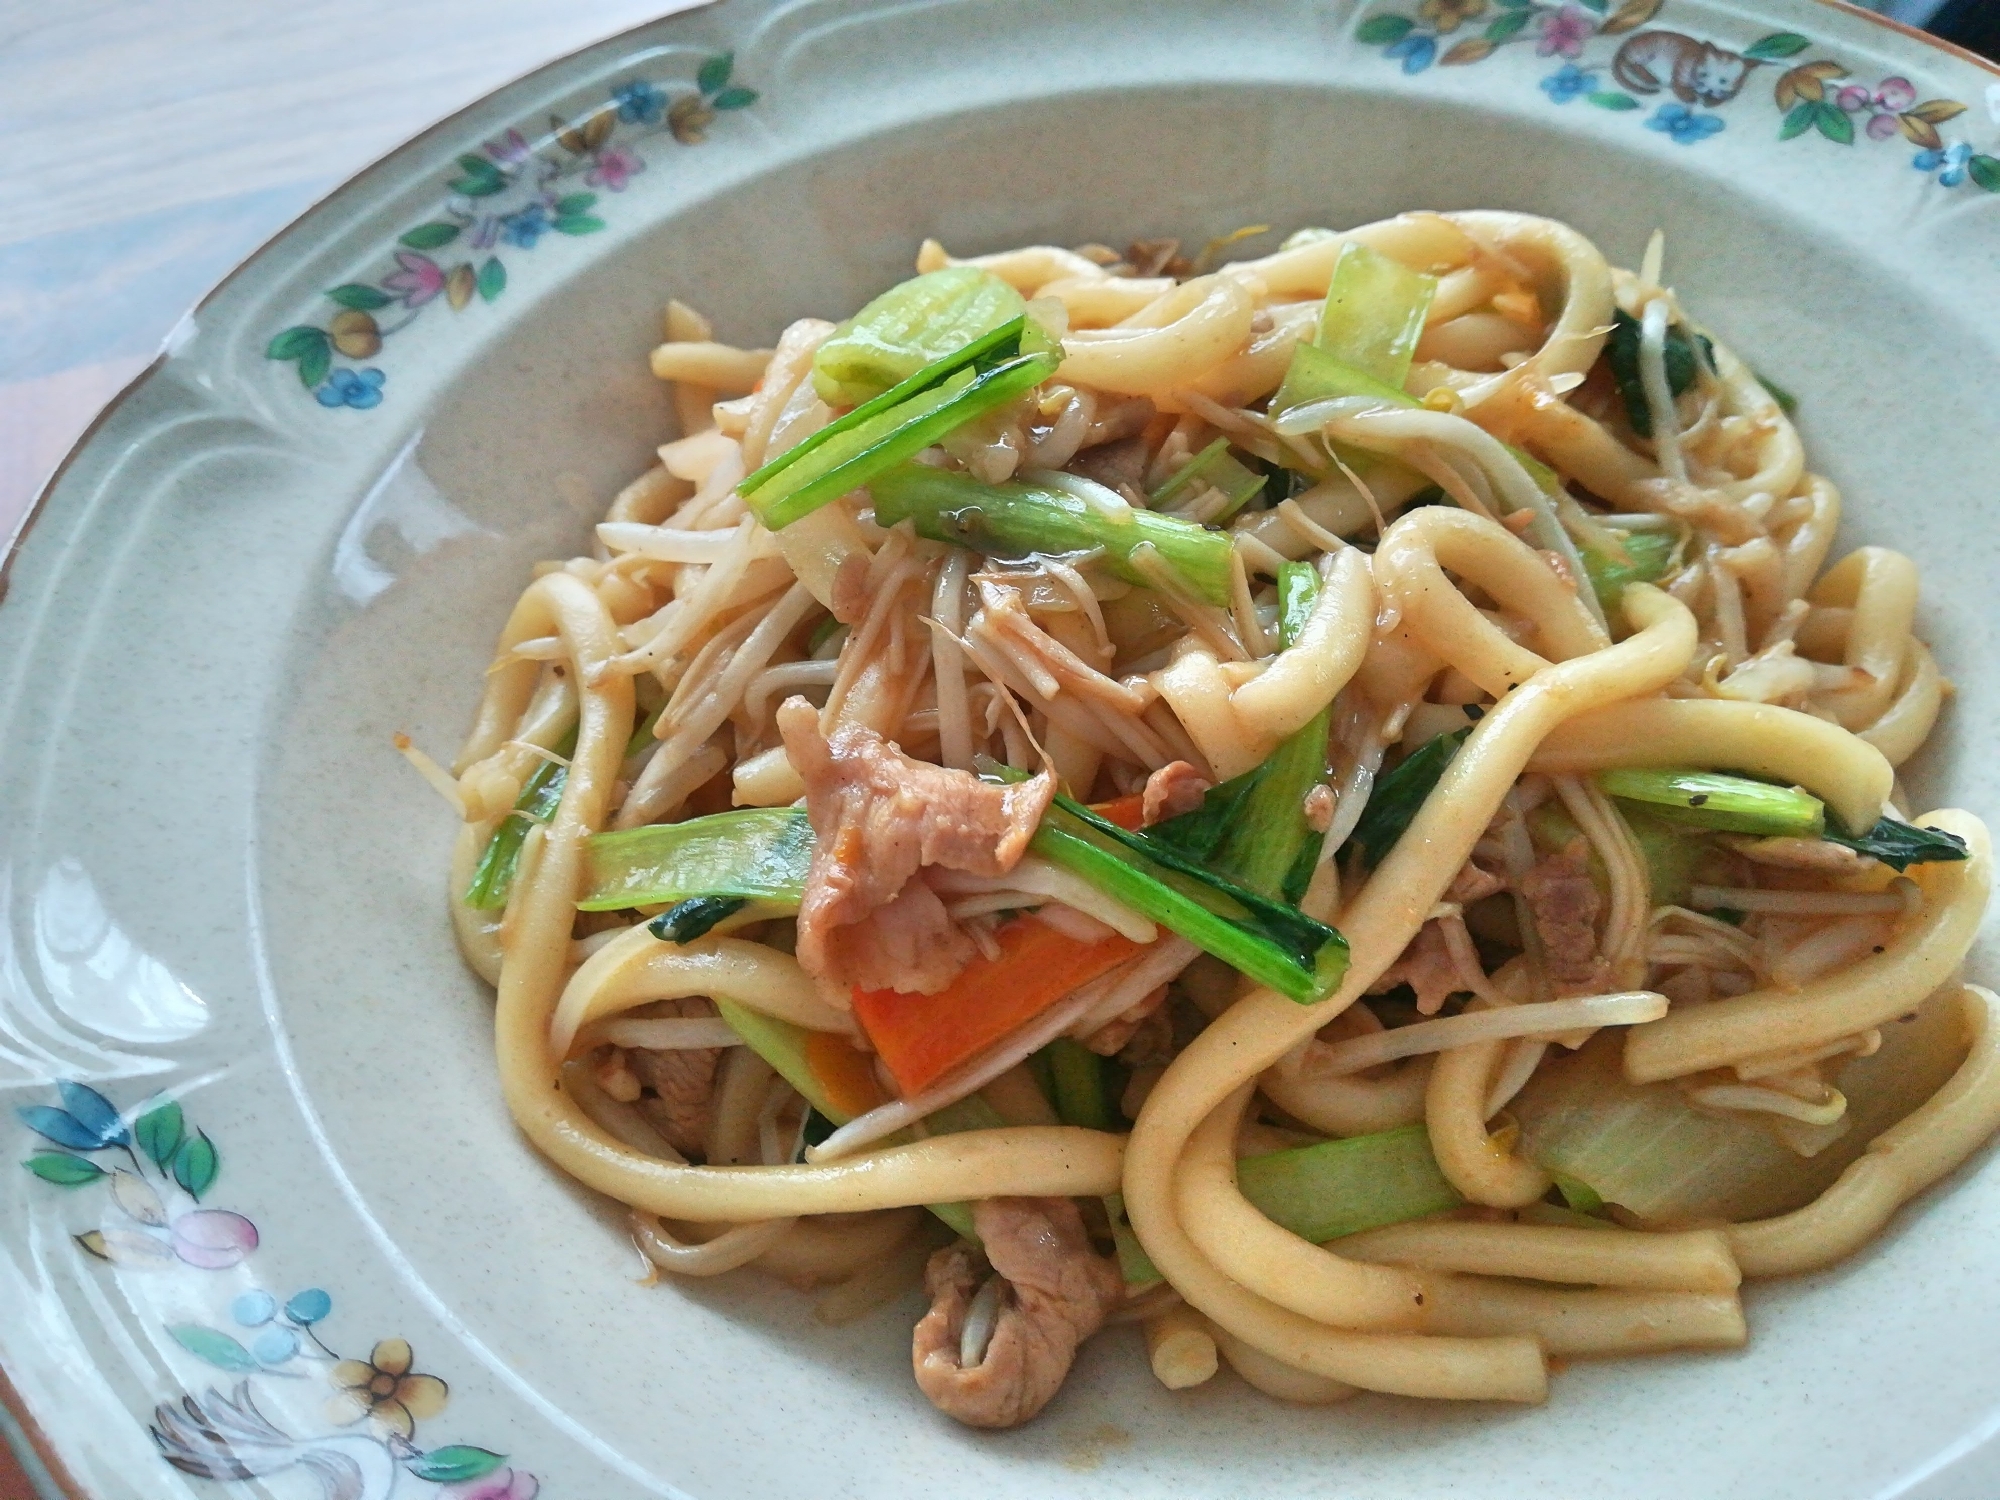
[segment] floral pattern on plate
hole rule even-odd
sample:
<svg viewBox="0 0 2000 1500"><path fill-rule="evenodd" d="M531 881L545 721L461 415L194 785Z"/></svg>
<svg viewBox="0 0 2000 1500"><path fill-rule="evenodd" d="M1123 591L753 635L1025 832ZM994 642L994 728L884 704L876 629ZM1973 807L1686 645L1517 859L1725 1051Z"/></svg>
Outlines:
<svg viewBox="0 0 2000 1500"><path fill-rule="evenodd" d="M377 357L386 341L441 303L455 312L500 298L509 284L505 251L534 251L547 235L582 236L603 230L602 195L621 193L649 166L639 144L664 135L685 146L698 145L721 113L748 108L759 93L732 81L733 52L706 57L697 70L693 89L636 78L613 87L604 101L577 122L551 115L548 132L532 140L516 128L457 157L440 212L400 235L387 268L371 281L348 282L325 292L334 309L320 322L295 325L275 335L264 349L267 359L294 364L300 382L323 408L367 410L381 405L387 377L383 368L365 363Z"/></svg>
<svg viewBox="0 0 2000 1500"><path fill-rule="evenodd" d="M164 1460L182 1473L224 1482L259 1480L297 1467L315 1475L330 1500L385 1500L405 1475L438 1487L439 1500L536 1500L540 1483L531 1472L507 1466L505 1455L465 1443L425 1449L416 1442L418 1425L442 1413L451 1394L445 1380L416 1370L412 1346L399 1336L376 1340L366 1358L342 1357L321 1332L335 1305L328 1291L308 1286L282 1300L263 1288L238 1293L213 1323L183 1322L165 1328L174 1343L203 1363L239 1379L228 1394L215 1388L156 1406L149 1431ZM23 1106L16 1116L47 1145L27 1157L22 1166L46 1185L71 1190L102 1186L107 1200L98 1227L72 1235L82 1251L123 1268L182 1275L223 1271L241 1266L262 1243L255 1223L240 1213L203 1203L221 1173L221 1154L209 1136L191 1125L178 1101L157 1099L128 1114L87 1084L67 1080L57 1083L58 1103ZM269 1379L319 1380L330 1389L324 1413L330 1431L298 1436L272 1423L255 1404L258 1384Z"/></svg>
<svg viewBox="0 0 2000 1500"><path fill-rule="evenodd" d="M1834 58L1806 58L1816 44L1797 32L1770 32L1739 52L1704 38L1652 26L1667 0L1628 0L1614 8L1610 0L1423 0L1414 13L1389 8L1363 18L1355 36L1413 75L1437 66L1466 66L1485 61L1506 47L1532 44L1534 53L1559 65L1539 81L1540 90L1557 106L1579 101L1613 112L1645 112L1650 96L1672 95L1654 104L1644 125L1687 147L1723 133L1728 123L1722 114L1765 69L1784 65L1772 88L1780 142L1812 134L1838 145L1899 140L1917 148L1911 165L1948 189L1967 183L2000 194L2000 157L1978 152L1968 140L1947 141L1939 128L1968 112L1964 102L1946 98L1922 99L1910 79L1894 74L1871 85L1854 80L1849 67ZM1599 43L1620 37L1615 48Z"/></svg>

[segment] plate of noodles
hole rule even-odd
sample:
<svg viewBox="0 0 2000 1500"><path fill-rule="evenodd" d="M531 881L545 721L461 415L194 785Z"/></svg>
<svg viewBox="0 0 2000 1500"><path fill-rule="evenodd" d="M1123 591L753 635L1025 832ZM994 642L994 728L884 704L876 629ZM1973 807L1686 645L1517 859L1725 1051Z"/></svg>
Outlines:
<svg viewBox="0 0 2000 1500"><path fill-rule="evenodd" d="M1992 391L2000 384L2000 78L1969 57L1817 0L1317 0L1230 7L730 0L565 57L432 129L330 197L223 284L64 466L12 558L0 615L1 1064L14 1160L0 1197L0 1359L75 1496L554 1497L963 1494L1979 1496L1995 1488L2000 997L1986 914L2000 677L1990 645Z"/></svg>

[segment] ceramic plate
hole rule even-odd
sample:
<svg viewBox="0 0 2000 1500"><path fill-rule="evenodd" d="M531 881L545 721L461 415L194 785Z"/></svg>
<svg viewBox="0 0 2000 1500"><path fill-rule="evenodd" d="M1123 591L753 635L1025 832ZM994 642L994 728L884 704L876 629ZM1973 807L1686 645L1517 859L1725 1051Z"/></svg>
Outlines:
<svg viewBox="0 0 2000 1500"><path fill-rule="evenodd" d="M2000 1490L1998 1172L1982 1157L1838 1271L1752 1290L1747 1350L1570 1369L1536 1411L1363 1399L1326 1411L1279 1407L1228 1379L1176 1396L1151 1383L1129 1329L1093 1341L1058 1404L1024 1431L980 1436L935 1415L909 1380L911 1302L844 1330L815 1324L805 1299L760 1280L646 1288L614 1215L522 1144L493 1082L486 995L455 957L440 892L452 819L388 748L394 730L443 751L467 724L492 636L534 559L568 554L671 423L644 359L669 294L713 312L725 339L766 343L794 316L842 313L903 273L925 234L958 251L1171 233L1196 244L1246 223L1347 225L1413 207L1521 208L1571 220L1628 265L1663 226L1671 282L1754 363L1802 395L1808 449L1848 494L1851 535L1903 547L1926 568L1925 629L1961 691L1913 780L1917 802L2000 810L1990 739L2000 715L2000 668L1991 647L1993 391L2000 388L2000 76L1848 8L1802 0L1278 0L1252 5L730 0L560 60L418 138L291 227L207 301L65 466L12 561L0 628L0 1145L25 1169L0 1173L0 1359L77 1496L617 1500L629 1496L1135 1495L1989 1497Z"/></svg>

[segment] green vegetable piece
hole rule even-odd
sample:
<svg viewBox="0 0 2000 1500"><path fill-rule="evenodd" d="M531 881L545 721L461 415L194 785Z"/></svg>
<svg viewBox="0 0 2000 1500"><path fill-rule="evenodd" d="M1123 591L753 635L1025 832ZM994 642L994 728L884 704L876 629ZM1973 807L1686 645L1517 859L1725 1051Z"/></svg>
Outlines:
<svg viewBox="0 0 2000 1500"><path fill-rule="evenodd" d="M1622 544L1626 557L1619 559L1598 548L1587 546L1579 548L1589 580L1599 602L1608 613L1618 608L1625 587L1631 583L1656 583L1667 571L1677 542L1670 534L1656 531L1635 531L1616 535L1616 541Z"/></svg>
<svg viewBox="0 0 2000 1500"><path fill-rule="evenodd" d="M1366 865L1377 865L1406 831L1426 799L1435 788L1459 746L1471 732L1469 728L1438 735L1412 753L1378 781L1346 847L1358 848Z"/></svg>
<svg viewBox="0 0 2000 1500"><path fill-rule="evenodd" d="M814 356L814 385L821 398L833 406L854 406L872 399L975 339L1023 315L1026 304L1020 293L989 271L970 266L951 266L915 277L885 291L836 328Z"/></svg>
<svg viewBox="0 0 2000 1500"><path fill-rule="evenodd" d="M683 900L652 920L649 925L653 935L667 942L686 944L703 937L721 922L744 908L747 902L745 897L702 895Z"/></svg>
<svg viewBox="0 0 2000 1500"><path fill-rule="evenodd" d="M1278 610L1278 626L1281 644L1285 648L1295 646L1318 600L1320 582L1317 570L1310 562L1288 561L1281 564L1277 578Z"/></svg>
<svg viewBox="0 0 2000 1500"><path fill-rule="evenodd" d="M1641 321L1619 309L1614 310L1614 326L1606 347L1613 377L1625 406L1631 428L1638 437L1651 439L1653 432L1653 420L1640 371ZM1672 394L1679 397L1695 383L1702 364L1714 369L1713 344L1704 335L1692 335L1678 324L1668 327L1664 343L1666 373Z"/></svg>
<svg viewBox="0 0 2000 1500"><path fill-rule="evenodd" d="M1397 384L1392 384L1314 345L1302 344L1295 347L1286 375L1268 405L1274 415L1311 402L1339 398L1366 398L1387 407L1415 408L1421 404ZM1373 462L1376 455L1364 455Z"/></svg>
<svg viewBox="0 0 2000 1500"><path fill-rule="evenodd" d="M1693 831L1652 815L1650 811L1627 803L1619 808L1638 845L1647 868L1650 897L1654 905L1686 905L1698 868L1711 852L1699 837L1689 837Z"/></svg>
<svg viewBox="0 0 2000 1500"><path fill-rule="evenodd" d="M1551 1171L1550 1176L1569 1209L1581 1215L1594 1215L1600 1213L1604 1206L1604 1198L1590 1185L1559 1171Z"/></svg>
<svg viewBox="0 0 2000 1500"><path fill-rule="evenodd" d="M1228 606L1232 547L1227 535L1184 520L1143 509L1100 507L1067 491L1019 482L993 487L964 474L907 463L877 475L870 483L877 521L887 527L908 518L921 536L1000 556L1058 555L1102 549L1105 567L1130 582L1150 587L1154 580L1131 564L1132 554L1142 544L1149 544L1198 598L1222 608Z"/></svg>
<svg viewBox="0 0 2000 1500"><path fill-rule="evenodd" d="M1122 1277L1127 1287L1140 1287L1160 1282L1164 1279L1151 1261L1130 1225L1122 1194L1112 1194L1103 1199L1110 1223Z"/></svg>
<svg viewBox="0 0 2000 1500"><path fill-rule="evenodd" d="M1150 497L1154 510L1171 512L1211 488L1220 490L1226 498L1226 504L1207 520L1207 524L1220 526L1265 488L1267 476L1250 469L1230 455L1227 438L1217 438L1154 491Z"/></svg>
<svg viewBox="0 0 2000 1500"><path fill-rule="evenodd" d="M1118 1130L1122 1123L1109 1092L1104 1058L1067 1036L1050 1044L1043 1052L1048 1061L1053 1105L1063 1124L1103 1131Z"/></svg>
<svg viewBox="0 0 2000 1500"><path fill-rule="evenodd" d="M807 1049L811 1034L807 1029L718 995L711 997L719 1015L766 1062L808 1101L812 1108L838 1125L847 1123L853 1116L835 1107L810 1066Z"/></svg>
<svg viewBox="0 0 2000 1500"><path fill-rule="evenodd" d="M544 760L527 779L512 811L495 828L468 884L465 901L473 909L492 910L506 906L527 834L532 825L547 822L558 806L566 784L567 766ZM561 743L558 753L568 755L574 750L575 732L573 728Z"/></svg>
<svg viewBox="0 0 2000 1500"><path fill-rule="evenodd" d="M1727 774L1679 768L1628 768L1598 773L1599 786L1611 797L1647 804L1657 815L1697 827L1770 837L1820 838L1826 826L1823 802L1805 791Z"/></svg>
<svg viewBox="0 0 2000 1500"><path fill-rule="evenodd" d="M1855 837L1831 831L1823 835L1826 839L1877 859L1899 871L1907 869L1911 864L1960 861L1969 857L1969 849L1960 837L1943 830L1916 826L1897 819L1883 817L1868 833Z"/></svg>
<svg viewBox="0 0 2000 1500"><path fill-rule="evenodd" d="M1799 400L1792 392L1766 376L1759 374L1755 376L1761 386L1770 394L1787 417L1795 416L1799 409Z"/></svg>
<svg viewBox="0 0 2000 1500"><path fill-rule="evenodd" d="M756 1053L803 1096L813 1111L838 1125L847 1123L853 1116L834 1107L810 1065L808 1057L809 1030L720 996L712 997L718 1013ZM932 1213L963 1237L975 1240L969 1205L962 1203L927 1205ZM1002 1123L989 1106L985 1106L991 1118L955 1128L990 1128ZM937 1123L942 1112L928 1119L928 1127L939 1134L945 1128ZM960 1101L965 1106L984 1105L975 1095L975 1101ZM889 1137L890 1142L907 1138L900 1135Z"/></svg>
<svg viewBox="0 0 2000 1500"><path fill-rule="evenodd" d="M1438 1167L1424 1125L1415 1124L1388 1131L1245 1158L1237 1162L1238 1185L1247 1199L1273 1221L1315 1244L1456 1208L1464 1201Z"/></svg>
<svg viewBox="0 0 2000 1500"><path fill-rule="evenodd" d="M1338 932L1279 902L1268 899L1185 857L1171 845L1115 826L1067 798L1058 797L1031 846L1035 852L1068 869L1254 979L1301 1003L1313 1003L1337 986L1347 967L1347 944Z"/></svg>
<svg viewBox="0 0 2000 1500"><path fill-rule="evenodd" d="M848 427L846 417L817 436L833 435L797 461L761 483L754 475L739 489L764 525L776 531L909 459L969 421L1029 391L1055 372L1060 360L1052 353L1020 355L988 370L960 369L935 386ZM853 418L868 410L865 406L848 415Z"/></svg>
<svg viewBox="0 0 2000 1500"><path fill-rule="evenodd" d="M686 821L594 835L587 841L581 910L599 911L685 902L693 898L735 897L756 900L780 914L798 909L813 846L812 830L803 808L741 809Z"/></svg>
<svg viewBox="0 0 2000 1500"><path fill-rule="evenodd" d="M1351 240L1342 247L1331 278L1315 340L1316 346L1344 363L1398 390L1404 385L1437 288L1437 279L1414 271L1360 243Z"/></svg>

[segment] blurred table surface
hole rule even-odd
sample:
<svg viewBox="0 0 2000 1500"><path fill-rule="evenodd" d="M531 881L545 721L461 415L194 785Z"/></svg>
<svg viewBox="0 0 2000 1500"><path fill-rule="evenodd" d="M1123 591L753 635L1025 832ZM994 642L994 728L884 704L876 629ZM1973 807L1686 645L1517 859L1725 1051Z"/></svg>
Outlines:
<svg viewBox="0 0 2000 1500"><path fill-rule="evenodd" d="M543 0L348 0L331 7L272 0L0 0L0 130L9 163L0 178L0 539L9 538L43 481L100 408L150 361L182 313L248 254L335 185L428 125L546 60L689 4L693 0L590 0L552 7Z"/></svg>
<svg viewBox="0 0 2000 1500"><path fill-rule="evenodd" d="M149 363L180 315L235 265L331 188L431 123L549 59L689 4L693 0L590 0L554 7L541 0L346 0L332 7L263 0L0 0L0 130L9 163L0 178L0 545L11 536L47 476L105 403ZM9 1452L10 1420L0 1406L0 1500L35 1500L35 1491Z"/></svg>

